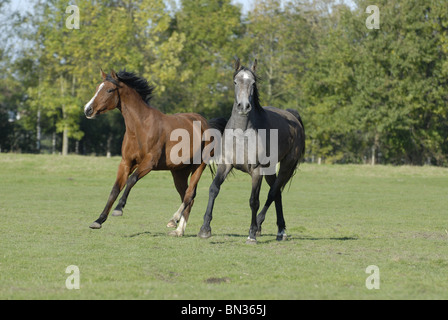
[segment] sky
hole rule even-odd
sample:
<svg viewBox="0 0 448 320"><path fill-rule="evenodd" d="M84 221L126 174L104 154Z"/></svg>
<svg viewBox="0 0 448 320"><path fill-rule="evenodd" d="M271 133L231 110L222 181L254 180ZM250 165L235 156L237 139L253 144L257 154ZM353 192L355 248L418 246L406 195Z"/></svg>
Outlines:
<svg viewBox="0 0 448 320"><path fill-rule="evenodd" d="M12 0L11 2L11 6L10 6L12 10L18 9L27 10L27 9L30 5L30 1L24 0ZM249 11L251 10L253 3L254 0L233 0L234 3L241 3L243 6L243 13L245 14ZM339 1L345 3L351 7L355 7L354 6L353 0L341 0Z"/></svg>
<svg viewBox="0 0 448 320"><path fill-rule="evenodd" d="M247 12L247 11L251 10L253 3L254 0L234 0L231 2L236 3L241 3L243 6L243 14L246 14ZM344 3L353 8L355 5L353 1L353 0L338 0L342 3Z"/></svg>

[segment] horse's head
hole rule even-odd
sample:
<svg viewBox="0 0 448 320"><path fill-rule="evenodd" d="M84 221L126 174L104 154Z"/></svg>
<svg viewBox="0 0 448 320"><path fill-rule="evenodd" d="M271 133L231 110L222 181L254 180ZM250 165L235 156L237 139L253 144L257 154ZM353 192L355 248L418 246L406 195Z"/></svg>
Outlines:
<svg viewBox="0 0 448 320"><path fill-rule="evenodd" d="M105 74L101 69L101 73L103 80L103 82L97 86L95 95L92 98L84 107L84 113L88 119L93 119L97 115L104 113L115 108L120 107L120 96L119 89L121 88L117 74L112 70L110 75Z"/></svg>
<svg viewBox="0 0 448 320"><path fill-rule="evenodd" d="M250 69L240 65L240 60L236 57L235 68L235 72L233 77L235 88L235 98L233 110L240 115L247 116L254 106L255 108L258 103L258 99L256 87L256 82L257 78L255 74L257 63L256 59Z"/></svg>

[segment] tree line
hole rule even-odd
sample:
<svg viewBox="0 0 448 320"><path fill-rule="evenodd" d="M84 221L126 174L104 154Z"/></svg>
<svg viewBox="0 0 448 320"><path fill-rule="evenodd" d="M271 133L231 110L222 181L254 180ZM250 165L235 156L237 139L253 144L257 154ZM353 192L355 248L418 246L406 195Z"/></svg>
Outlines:
<svg viewBox="0 0 448 320"><path fill-rule="evenodd" d="M366 22L370 15L365 9L372 3L366 0L356 0L353 8L334 0L254 0L252 10L243 14L241 5L228 0L77 0L70 3L79 9L79 28L70 28L67 20L75 13L67 10L67 0L34 0L28 12L12 12L0 26L0 39L5 45L0 49L0 147L2 152L68 153L91 154L120 154L124 125L120 112L116 110L91 121L84 119L83 106L93 95L97 86L101 81L100 70L123 69L142 75L156 88L151 104L166 113L197 112L208 118L230 115L233 102L232 66L236 55L248 65L256 58L258 62L259 89L262 104L298 110L304 122L307 136L306 160L333 163L371 163L448 165L448 6L445 0L375 0L379 13L378 29L369 28ZM18 41L20 46L10 44Z"/></svg>

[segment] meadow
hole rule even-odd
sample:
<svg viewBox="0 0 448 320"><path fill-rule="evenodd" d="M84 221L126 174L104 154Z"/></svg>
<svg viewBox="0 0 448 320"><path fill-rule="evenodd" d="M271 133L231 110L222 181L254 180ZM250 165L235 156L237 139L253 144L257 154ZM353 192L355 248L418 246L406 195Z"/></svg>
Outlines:
<svg viewBox="0 0 448 320"><path fill-rule="evenodd" d="M281 243L275 240L277 230L274 206L270 209L257 245L245 245L250 223L250 176L238 172L224 183L215 204L211 238L206 240L197 238L207 203L211 174L207 170L200 181L194 207L183 238L168 237L166 224L181 203L169 172L152 172L137 184L132 191L122 217L109 217L100 230L90 230L89 226L98 216L105 204L115 178L119 158L71 156L0 154L0 299L297 299L448 299L448 168L430 167L301 164L291 184L282 193L288 238ZM66 289L66 267L76 265L80 273L80 290ZM371 265L378 266L380 289L368 289L366 268ZM267 192L267 186L264 182L260 200L263 205Z"/></svg>

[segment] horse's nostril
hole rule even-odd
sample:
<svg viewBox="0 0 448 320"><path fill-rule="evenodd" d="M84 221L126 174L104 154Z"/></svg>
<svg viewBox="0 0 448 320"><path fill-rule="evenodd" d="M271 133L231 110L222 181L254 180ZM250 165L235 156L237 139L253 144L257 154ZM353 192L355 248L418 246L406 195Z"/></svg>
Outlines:
<svg viewBox="0 0 448 320"><path fill-rule="evenodd" d="M85 110L85 114L88 118L89 117L93 114L93 108L90 106L86 108Z"/></svg>

